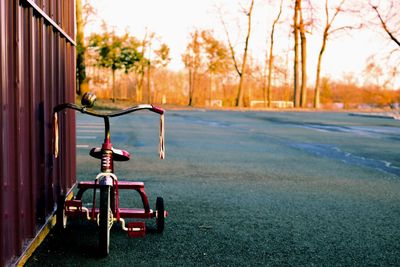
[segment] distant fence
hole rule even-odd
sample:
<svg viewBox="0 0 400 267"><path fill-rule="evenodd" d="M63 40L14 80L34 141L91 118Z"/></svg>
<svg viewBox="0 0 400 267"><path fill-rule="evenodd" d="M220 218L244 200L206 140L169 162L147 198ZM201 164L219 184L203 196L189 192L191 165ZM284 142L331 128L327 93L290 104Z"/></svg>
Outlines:
<svg viewBox="0 0 400 267"><path fill-rule="evenodd" d="M60 158L54 163L51 152L52 143L51 128L52 108L58 103L74 101L76 83L75 76L75 44L73 39L75 19L75 0L1 0L0 5L0 76L1 92L0 99L1 109L0 122L2 129L0 135L0 162L0 266L14 265L43 225L44 226L54 211L56 199L60 192L69 190L75 181L75 114L62 113L60 117L61 149Z"/></svg>
<svg viewBox="0 0 400 267"><path fill-rule="evenodd" d="M217 100L206 100L205 103L206 106L215 107L222 107L223 105L223 101L219 99L215 99Z"/></svg>
<svg viewBox="0 0 400 267"><path fill-rule="evenodd" d="M271 101L271 108L293 108L294 106L293 101ZM251 101L250 102L250 107L267 107L268 105L268 101L258 100L253 100Z"/></svg>

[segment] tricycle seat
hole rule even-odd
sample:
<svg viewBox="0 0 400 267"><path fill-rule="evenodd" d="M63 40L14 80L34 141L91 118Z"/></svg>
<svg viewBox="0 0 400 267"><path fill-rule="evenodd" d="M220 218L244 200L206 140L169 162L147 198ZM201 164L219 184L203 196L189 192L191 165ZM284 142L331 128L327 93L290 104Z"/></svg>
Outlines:
<svg viewBox="0 0 400 267"><path fill-rule="evenodd" d="M113 160L116 161L128 161L130 158L130 153L124 150L113 148L111 148L113 155ZM102 158L102 149L100 148L92 148L90 152L90 155L95 158L100 159Z"/></svg>

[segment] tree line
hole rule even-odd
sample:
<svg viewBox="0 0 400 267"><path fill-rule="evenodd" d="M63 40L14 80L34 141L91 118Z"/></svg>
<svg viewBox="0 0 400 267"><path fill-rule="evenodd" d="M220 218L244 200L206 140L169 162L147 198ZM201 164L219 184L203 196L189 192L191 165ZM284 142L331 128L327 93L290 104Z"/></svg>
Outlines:
<svg viewBox="0 0 400 267"><path fill-rule="evenodd" d="M290 103L295 107L336 107L353 108L363 105L384 107L399 102L399 94L393 83L398 77L397 65L400 61L400 27L400 20L394 15L400 6L395 0L387 1L383 4L378 1L360 1L342 0L332 3L328 0L315 2L310 0L272 1L268 4L276 11L270 28L265 30L268 36L265 58L261 63L252 56L249 49L252 35L252 19L258 1L250 0L240 6L239 13L244 19L243 27L245 30L239 47L235 44L226 19L221 10L218 11L222 28L225 34L225 39L218 38L212 29L195 29L190 34L186 49L180 57L185 67L183 71L172 71L167 68L171 60L170 49L155 32L147 31L144 37L138 38L128 33L120 35L104 24L101 32L83 38L83 28L94 11L90 4L83 5L77 0L77 68L78 94L88 86L97 89L97 94L101 97L113 99L130 99L136 102L145 102L197 106L275 107ZM321 76L321 70L325 68L323 59L331 37L339 33L354 34L367 25L386 35L394 49L383 58L371 57L366 64L364 72L367 78L361 86L356 77L348 75L338 82ZM322 26L321 46L318 52L314 84L309 86L307 52L308 38L317 24L316 12L323 12L318 25ZM284 29L283 24L288 25L288 42L293 45L284 53L275 51L276 32ZM345 24L336 24L340 16L358 17ZM384 67L377 62L384 62Z"/></svg>

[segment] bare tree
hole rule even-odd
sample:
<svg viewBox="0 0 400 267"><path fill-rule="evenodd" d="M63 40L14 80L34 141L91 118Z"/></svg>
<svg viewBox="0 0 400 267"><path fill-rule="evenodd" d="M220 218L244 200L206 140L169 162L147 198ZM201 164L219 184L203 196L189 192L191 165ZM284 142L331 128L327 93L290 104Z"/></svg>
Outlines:
<svg viewBox="0 0 400 267"><path fill-rule="evenodd" d="M339 4L336 6L334 14L330 18L329 9L329 1L325 0L325 25L322 38L322 43L318 58L316 76L315 86L314 93L315 91L314 100L314 108L319 108L320 106L320 76L322 60L323 55L325 51L329 35L334 31L336 31L343 28L334 29L332 32L331 28L336 18L341 11L342 13L342 7L346 0L341 0Z"/></svg>
<svg viewBox="0 0 400 267"><path fill-rule="evenodd" d="M189 80L189 100L188 105L191 106L193 105L193 99L195 88L195 83L197 79L198 73L202 65L201 52L201 47L200 34L197 29L191 36L192 40L188 45L185 52L182 56L182 60L188 70Z"/></svg>
<svg viewBox="0 0 400 267"><path fill-rule="evenodd" d="M81 11L82 16L81 18L83 26L84 27L88 25L90 23L94 21L97 17L97 11L90 2L91 1L86 0L81 7L82 10ZM81 0L76 0L77 2L76 4L78 4L78 1L83 1Z"/></svg>
<svg viewBox="0 0 400 267"><path fill-rule="evenodd" d="M274 39L275 29L276 25L279 21L282 11L283 0L280 1L280 2L278 14L273 22L271 31L270 36L270 47L269 51L268 70L268 77L266 91L264 85L264 103L266 102L267 96L268 98L268 107L271 107L272 98L271 95L271 89L272 85L271 84L272 74L274 59L274 55L273 51L274 45Z"/></svg>
<svg viewBox="0 0 400 267"><path fill-rule="evenodd" d="M204 30L201 32L202 44L206 58L206 63L209 75L210 84L209 89L209 100L210 106L212 101L212 91L216 89L214 85L215 85L214 76L221 74L226 74L228 68L229 62L229 52L225 45L214 37L212 31L208 30Z"/></svg>
<svg viewBox="0 0 400 267"><path fill-rule="evenodd" d="M152 75L152 80L154 80L154 90L152 96L152 102L158 102L158 96L161 94L160 103L166 102L166 98L167 93L165 89L171 81L157 82L157 78L163 80L168 80L164 77L168 75L168 72L166 72L166 68L171 60L170 53L170 49L168 45L164 43L160 43L159 48L154 50L154 58L151 63L152 67L156 70L155 75Z"/></svg>
<svg viewBox="0 0 400 267"><path fill-rule="evenodd" d="M151 43L155 33L151 32L150 32L146 29L145 35L144 36L141 42L141 50L139 53L141 54L140 61L136 65L135 67L137 76L136 97L136 101L139 103L143 101L143 84L146 71L149 67L150 63L150 59L149 59L145 57L147 50L147 48L151 49Z"/></svg>
<svg viewBox="0 0 400 267"><path fill-rule="evenodd" d="M231 56L234 64L234 67L239 77L239 83L237 91L237 96L235 102L235 106L239 107L243 107L243 84L245 76L246 70L246 66L248 53L248 49L251 31L252 21L252 15L254 4L254 0L251 0L249 7L247 9L243 8L243 12L247 17L247 31L246 35L241 67L239 67L236 56L235 52L234 47L229 36L229 32L221 15L221 21L224 27L227 36L229 48L231 52Z"/></svg>

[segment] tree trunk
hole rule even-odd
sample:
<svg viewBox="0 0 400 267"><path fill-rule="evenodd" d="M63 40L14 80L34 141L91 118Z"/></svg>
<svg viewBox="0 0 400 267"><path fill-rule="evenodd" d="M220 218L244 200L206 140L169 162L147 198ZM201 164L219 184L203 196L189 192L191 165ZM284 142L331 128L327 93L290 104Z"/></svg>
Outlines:
<svg viewBox="0 0 400 267"><path fill-rule="evenodd" d="M254 4L254 0L252 0L250 6L250 7L246 15L248 16L248 25L246 38L245 43L243 58L242 62L242 66L240 74L239 73L240 79L238 88L238 92L236 100L236 106L238 107L242 107L243 105L243 81L245 77L247 59L248 47L251 31L251 25L252 13Z"/></svg>
<svg viewBox="0 0 400 267"><path fill-rule="evenodd" d="M301 68L302 74L301 95L301 107L306 107L307 105L307 41L305 32L305 28L303 19L301 3L301 0L299 2L300 28L301 50Z"/></svg>
<svg viewBox="0 0 400 267"><path fill-rule="evenodd" d="M273 37L274 25L273 28L271 35L271 40L270 53L268 71L267 89L268 103L268 107L271 108L271 102L272 98L271 93L271 86L272 72L274 57L273 52L273 48L274 42Z"/></svg>
<svg viewBox="0 0 400 267"><path fill-rule="evenodd" d="M193 98L194 82L194 74L192 70L193 69L189 69L189 93L188 91L189 97L189 101L188 105L191 106L193 105Z"/></svg>
<svg viewBox="0 0 400 267"><path fill-rule="evenodd" d="M301 56L302 60L301 63L302 75L301 94L301 107L306 107L307 105L307 65L306 40L305 34L301 34L301 51L302 55Z"/></svg>
<svg viewBox="0 0 400 267"><path fill-rule="evenodd" d="M299 4L300 0L296 0L295 2L294 19L294 106L298 108L300 101L300 91L298 87L299 87L299 31L298 24L299 8Z"/></svg>
<svg viewBox="0 0 400 267"><path fill-rule="evenodd" d="M149 62L147 74L147 103L151 103L151 63L149 58Z"/></svg>
<svg viewBox="0 0 400 267"><path fill-rule="evenodd" d="M210 82L209 87L210 85L209 92L209 105L212 106L212 98L213 82L213 72L210 72L209 76L210 78Z"/></svg>
<svg viewBox="0 0 400 267"><path fill-rule="evenodd" d="M242 88L243 84L243 76L244 75L240 74L240 78L238 88L238 93L236 99L235 106L238 107L242 107L243 105L243 92ZM243 66L242 69L243 71Z"/></svg>
<svg viewBox="0 0 400 267"><path fill-rule="evenodd" d="M141 103L143 98L143 91L142 87L143 87L144 74L140 74L139 79L137 83L136 92L136 101L137 103Z"/></svg>
<svg viewBox="0 0 400 267"><path fill-rule="evenodd" d="M271 90L272 84L271 86L272 73L274 57L273 51L274 43L274 34L276 25L278 22L282 12L282 6L283 0L281 0L280 3L280 7L278 15L274 21L272 27L270 38L270 48L269 57L268 76L267 92L268 98L268 107L271 108L272 98L271 94ZM265 100L265 95L264 97L264 102Z"/></svg>
<svg viewBox="0 0 400 267"><path fill-rule="evenodd" d="M148 61L147 84L147 103L151 103L152 100L151 95L151 61L152 43L152 39L154 35L155 34L150 34L149 40L148 42L149 52L148 57L149 63ZM143 56L145 52L143 48Z"/></svg>
<svg viewBox="0 0 400 267"><path fill-rule="evenodd" d="M262 86L263 94L263 106L266 107L268 106L267 99L268 99L267 90L267 83L268 75L267 71L268 71L267 67L269 60L269 58L268 49L265 56L265 65L263 73L263 82Z"/></svg>
<svg viewBox="0 0 400 267"><path fill-rule="evenodd" d="M84 35L82 15L82 1L80 0L76 0L76 25L77 29L76 36L77 53L76 62L76 75L77 85L76 92L79 96L80 95L82 94L82 90L81 86L85 80L86 79L85 60L85 56Z"/></svg>
<svg viewBox="0 0 400 267"><path fill-rule="evenodd" d="M115 102L115 69L112 69L112 102Z"/></svg>
<svg viewBox="0 0 400 267"><path fill-rule="evenodd" d="M142 52L141 50L142 57L141 62L139 62L141 66L140 67L139 80L137 84L136 96L136 100L139 104L140 103L143 101L143 84L145 73L145 59L144 55L146 54L146 45L148 32L146 31L145 35L142 41Z"/></svg>
<svg viewBox="0 0 400 267"><path fill-rule="evenodd" d="M328 34L326 29L323 36L323 40L321 48L319 54L318 58L316 76L315 86L314 93L315 91L314 100L314 108L318 109L319 107L320 109L320 85L319 87L320 80L320 74L322 61L322 57L326 47L326 42Z"/></svg>

